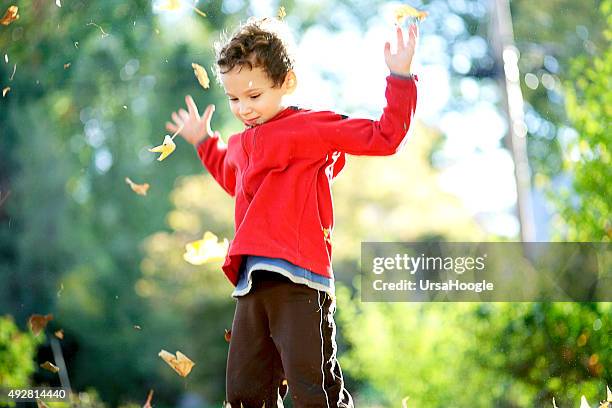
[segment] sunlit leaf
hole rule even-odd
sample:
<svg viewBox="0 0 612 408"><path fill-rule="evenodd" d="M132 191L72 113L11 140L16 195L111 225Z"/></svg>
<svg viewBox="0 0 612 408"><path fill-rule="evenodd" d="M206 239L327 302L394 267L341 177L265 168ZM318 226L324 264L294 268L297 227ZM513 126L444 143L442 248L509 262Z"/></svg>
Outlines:
<svg viewBox="0 0 612 408"><path fill-rule="evenodd" d="M151 389L148 394L147 399L144 405L143 404L143 408L152 408L152 407L151 403L154 391Z"/></svg>
<svg viewBox="0 0 612 408"><path fill-rule="evenodd" d="M44 315L35 314L29 317L29 325L34 335L37 336L44 330L47 325L49 321L53 320L53 315L51 314Z"/></svg>
<svg viewBox="0 0 612 408"><path fill-rule="evenodd" d="M162 349L158 355L172 368L180 375L185 378L190 372L195 363L179 351L176 352L176 356Z"/></svg>
<svg viewBox="0 0 612 408"><path fill-rule="evenodd" d="M224 337L225 341L229 343L231 340L231 330L225 329Z"/></svg>
<svg viewBox="0 0 612 408"><path fill-rule="evenodd" d="M14 5L10 5L4 15L0 20L0 24L7 26L13 22L14 21L19 19L18 8L18 7Z"/></svg>
<svg viewBox="0 0 612 408"><path fill-rule="evenodd" d="M41 364L40 363L40 367L53 373L56 373L60 371L59 368L50 362L49 361L45 361L45 363Z"/></svg>
<svg viewBox="0 0 612 408"><path fill-rule="evenodd" d="M137 330L142 330L141 326L137 325L134 325L133 328Z"/></svg>
<svg viewBox="0 0 612 408"><path fill-rule="evenodd" d="M175 11L180 10L181 6L181 1L179 0L165 0L165 1L157 7L161 10L168 11Z"/></svg>
<svg viewBox="0 0 612 408"><path fill-rule="evenodd" d="M64 69L68 69L71 65L70 61L69 63L65 63L64 65Z"/></svg>
<svg viewBox="0 0 612 408"><path fill-rule="evenodd" d="M229 244L228 240L226 239L219 243L217 236L207 230L201 240L194 241L186 244L186 251L183 256L185 261L193 265L201 265L208 262L212 262L222 260L226 257Z"/></svg>
<svg viewBox="0 0 612 408"><path fill-rule="evenodd" d="M203 88L208 89L210 84L210 81L206 71L203 67L198 64L194 63L192 63L192 68L194 69L194 73L200 84Z"/></svg>
<svg viewBox="0 0 612 408"><path fill-rule="evenodd" d="M157 152L161 153L157 160L160 161L164 160L167 157L176 149L176 146L172 139L171 135L166 135L162 144L153 148L150 148L149 151L153 152Z"/></svg>
<svg viewBox="0 0 612 408"><path fill-rule="evenodd" d="M139 195L146 196L148 190L150 186L148 183L141 184L137 184L132 181L129 177L126 177L125 180L132 190Z"/></svg>
<svg viewBox="0 0 612 408"><path fill-rule="evenodd" d="M401 5L396 9L394 13L397 24L401 24L405 18L409 17L413 17L421 20L425 19L428 13L424 11L420 11L410 6L406 5Z"/></svg>
<svg viewBox="0 0 612 408"><path fill-rule="evenodd" d="M284 6L280 6L278 11L277 16L279 20L284 20L284 19L286 16L287 15Z"/></svg>
<svg viewBox="0 0 612 408"><path fill-rule="evenodd" d="M56 0L55 3L58 7L61 7L61 0Z"/></svg>
<svg viewBox="0 0 612 408"><path fill-rule="evenodd" d="M5 97L11 89L10 87L5 87L2 91L2 96Z"/></svg>
<svg viewBox="0 0 612 408"><path fill-rule="evenodd" d="M63 329L61 329L54 332L55 337L56 337L61 340L65 339L64 338L64 333Z"/></svg>

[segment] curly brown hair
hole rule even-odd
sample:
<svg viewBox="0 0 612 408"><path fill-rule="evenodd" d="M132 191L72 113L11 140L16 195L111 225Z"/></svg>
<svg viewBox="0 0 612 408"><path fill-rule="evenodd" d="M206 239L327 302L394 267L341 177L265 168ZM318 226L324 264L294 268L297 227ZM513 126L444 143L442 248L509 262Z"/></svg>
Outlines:
<svg viewBox="0 0 612 408"><path fill-rule="evenodd" d="M259 19L251 18L236 30L230 38L225 37L219 42L215 43L217 72L217 78L220 79L220 74L225 74L237 66L241 69L246 66L250 69L257 67L262 68L272 82L274 87L281 86L288 72L294 68L295 62L294 57L290 51L289 43L291 39L289 35L282 33L284 27L280 21L267 18Z"/></svg>

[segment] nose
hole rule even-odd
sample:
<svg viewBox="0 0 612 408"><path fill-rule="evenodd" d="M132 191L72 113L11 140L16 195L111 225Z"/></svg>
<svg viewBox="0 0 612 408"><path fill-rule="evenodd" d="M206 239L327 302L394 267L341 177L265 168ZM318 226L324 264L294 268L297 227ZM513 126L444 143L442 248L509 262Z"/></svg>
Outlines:
<svg viewBox="0 0 612 408"><path fill-rule="evenodd" d="M250 113L251 113L252 110L250 104L249 104L245 102L241 102L239 108L239 113L242 115L246 115Z"/></svg>

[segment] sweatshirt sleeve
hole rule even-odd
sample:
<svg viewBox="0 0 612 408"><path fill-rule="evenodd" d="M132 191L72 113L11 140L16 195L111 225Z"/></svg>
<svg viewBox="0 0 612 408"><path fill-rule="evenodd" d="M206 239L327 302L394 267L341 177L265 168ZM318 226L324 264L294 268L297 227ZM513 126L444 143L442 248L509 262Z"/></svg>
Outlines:
<svg viewBox="0 0 612 408"><path fill-rule="evenodd" d="M214 178L226 192L233 196L235 195L236 178L234 169L228 164L227 155L227 145L217 136L212 136L201 142L196 148L200 160Z"/></svg>
<svg viewBox="0 0 612 408"><path fill-rule="evenodd" d="M416 77L401 77L389 75L387 79L387 85L385 94L387 103L379 120L355 119L329 112L317 121L317 131L322 142L326 149L357 155L381 156L394 154L399 148L407 133L416 108L417 96Z"/></svg>

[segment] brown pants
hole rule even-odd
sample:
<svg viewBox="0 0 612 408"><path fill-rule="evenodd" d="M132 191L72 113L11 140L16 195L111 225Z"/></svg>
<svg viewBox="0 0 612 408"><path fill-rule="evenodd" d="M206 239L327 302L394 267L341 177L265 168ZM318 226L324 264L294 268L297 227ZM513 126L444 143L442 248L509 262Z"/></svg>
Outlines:
<svg viewBox="0 0 612 408"><path fill-rule="evenodd" d="M342 373L336 356L335 327L333 316L336 302L327 294L293 282L278 273L266 271L255 271L253 275L253 287L247 295L238 298L233 324L228 358L226 380L227 402L234 408L262 408L283 407L282 401L289 387L293 404L295 408L318 407L332 407L353 408L352 398L344 387Z"/></svg>

